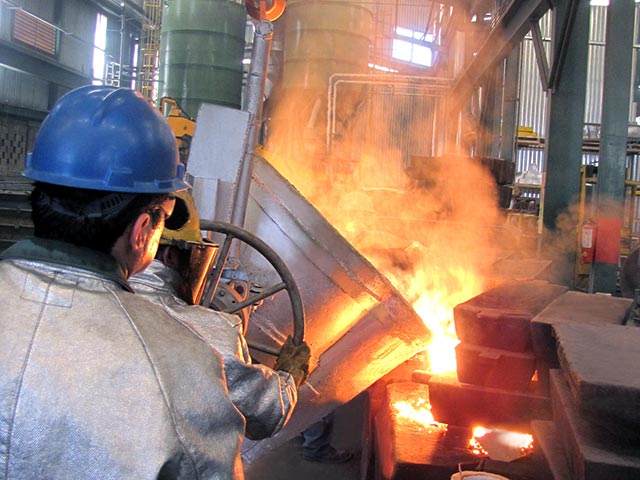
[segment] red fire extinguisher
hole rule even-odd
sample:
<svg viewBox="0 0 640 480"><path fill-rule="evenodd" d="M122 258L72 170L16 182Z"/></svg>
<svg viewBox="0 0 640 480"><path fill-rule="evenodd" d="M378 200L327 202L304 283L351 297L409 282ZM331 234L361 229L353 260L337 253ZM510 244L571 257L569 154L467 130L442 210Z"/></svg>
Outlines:
<svg viewBox="0 0 640 480"><path fill-rule="evenodd" d="M590 219L588 219L581 225L581 258L580 260L582 264L593 263L595 254L595 250L597 231L597 224Z"/></svg>

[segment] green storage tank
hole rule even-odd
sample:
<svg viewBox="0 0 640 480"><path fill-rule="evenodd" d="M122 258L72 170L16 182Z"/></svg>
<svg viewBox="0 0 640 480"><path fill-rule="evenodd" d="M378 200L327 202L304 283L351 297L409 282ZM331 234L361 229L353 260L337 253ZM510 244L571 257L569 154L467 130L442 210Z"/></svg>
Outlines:
<svg viewBox="0 0 640 480"><path fill-rule="evenodd" d="M240 109L241 103L246 20L247 15L243 4L229 0L168 0L163 9L159 61L159 97L167 96L175 99L190 116L195 117L201 104L208 103L228 106Z"/></svg>
<svg viewBox="0 0 640 480"><path fill-rule="evenodd" d="M329 77L335 73L367 73L373 20L372 12L358 1L312 0L288 0L285 12L285 49L283 71L282 88L327 89Z"/></svg>

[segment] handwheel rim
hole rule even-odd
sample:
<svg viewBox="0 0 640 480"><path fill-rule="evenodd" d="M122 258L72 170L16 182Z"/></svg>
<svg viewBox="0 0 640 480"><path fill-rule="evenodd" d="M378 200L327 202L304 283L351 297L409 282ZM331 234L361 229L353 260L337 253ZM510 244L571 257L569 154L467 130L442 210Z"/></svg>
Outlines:
<svg viewBox="0 0 640 480"><path fill-rule="evenodd" d="M230 244L235 238L247 244L264 257L273 267L280 277L288 294L293 315L293 329L292 340L295 345L299 345L304 341L305 329L304 308L301 293L287 265L282 259L272 248L259 238L250 232L240 227L225 222L206 220L200 219L200 226L201 230L222 234L232 238Z"/></svg>

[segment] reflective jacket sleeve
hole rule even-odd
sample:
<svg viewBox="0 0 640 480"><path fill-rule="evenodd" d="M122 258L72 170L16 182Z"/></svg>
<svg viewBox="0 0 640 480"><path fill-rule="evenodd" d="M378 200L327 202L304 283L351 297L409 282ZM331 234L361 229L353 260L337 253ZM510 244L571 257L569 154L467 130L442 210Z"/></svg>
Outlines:
<svg viewBox="0 0 640 480"><path fill-rule="evenodd" d="M289 373L275 371L262 365L250 364L241 361L236 357L224 357L225 369L230 398L246 419L246 435L248 439L257 440L271 436L279 432L289 419L297 400L297 390L293 378Z"/></svg>
<svg viewBox="0 0 640 480"><path fill-rule="evenodd" d="M202 308L198 306L187 306L183 309L174 307L174 313L180 313L185 322L208 342L223 358L229 396L236 407L246 419L246 438L257 440L269 437L280 431L289 419L297 402L297 389L293 378L288 372L278 372L261 364L252 364L246 341L241 333L241 321L237 316Z"/></svg>

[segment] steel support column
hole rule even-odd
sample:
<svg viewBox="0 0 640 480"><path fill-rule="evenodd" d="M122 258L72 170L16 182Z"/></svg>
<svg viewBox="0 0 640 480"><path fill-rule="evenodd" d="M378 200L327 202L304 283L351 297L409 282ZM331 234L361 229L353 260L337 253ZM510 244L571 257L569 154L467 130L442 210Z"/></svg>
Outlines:
<svg viewBox="0 0 640 480"><path fill-rule="evenodd" d="M554 23L554 32L562 32L567 15L574 15L572 32L568 38L561 34L559 39L554 35L554 49L563 48L564 54L561 71L556 71L554 78L558 79L557 87L548 96L548 116L545 149L545 180L542 205L542 217L545 228L542 237L544 254L553 258L557 282L571 287L576 256L575 247L575 223L568 214L571 207L577 204L580 188L580 170L582 163L582 136L584 121L586 82L588 51L590 6L588 1L579 1L574 10L570 8L569 2L558 2L555 12ZM561 242L557 240L564 236L568 237ZM561 252L557 251L558 246L564 246Z"/></svg>
<svg viewBox="0 0 640 480"><path fill-rule="evenodd" d="M635 9L635 0L617 0L611 2L607 10L606 39L605 51L600 150L598 170L597 199L597 218L598 228L595 260L592 273L593 290L597 292L615 293L617 281L618 263L620 251L620 235L623 219L623 207L625 191L627 139L629 115Z"/></svg>
<svg viewBox="0 0 640 480"><path fill-rule="evenodd" d="M494 151L494 146L499 142L495 139L499 138L501 106L501 90L504 67L504 62L500 62L493 70L488 72L484 77L483 88L483 96L481 104L479 141L477 146L476 155L485 156L495 156Z"/></svg>
<svg viewBox="0 0 640 480"><path fill-rule="evenodd" d="M500 146L499 157L505 160L510 161L514 159L515 143L517 132L516 125L517 121L518 101L518 81L520 57L520 47L518 46L512 50L506 59L505 73L504 77L503 110L502 140Z"/></svg>

